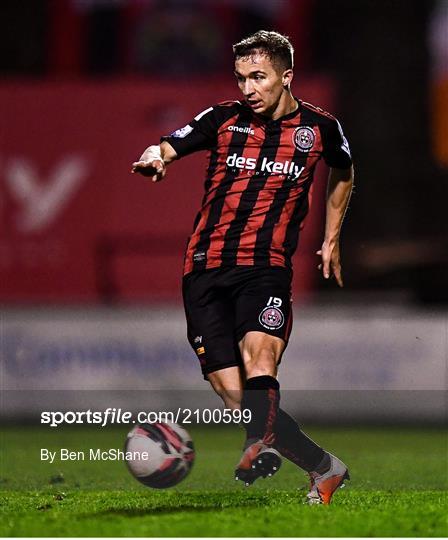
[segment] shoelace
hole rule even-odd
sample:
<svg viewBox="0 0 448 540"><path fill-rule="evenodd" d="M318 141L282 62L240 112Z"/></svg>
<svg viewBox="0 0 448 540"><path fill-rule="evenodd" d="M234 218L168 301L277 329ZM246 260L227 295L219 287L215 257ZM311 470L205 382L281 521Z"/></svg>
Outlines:
<svg viewBox="0 0 448 540"><path fill-rule="evenodd" d="M316 486L315 485L315 480L320 476L318 473L314 472L309 472L304 476L308 476L309 481L311 482L310 491L307 493L306 498L308 499L308 503L311 504L322 504L323 502Z"/></svg>
<svg viewBox="0 0 448 540"><path fill-rule="evenodd" d="M310 491L306 496L307 499L309 504L323 504L322 498L320 496L317 491Z"/></svg>

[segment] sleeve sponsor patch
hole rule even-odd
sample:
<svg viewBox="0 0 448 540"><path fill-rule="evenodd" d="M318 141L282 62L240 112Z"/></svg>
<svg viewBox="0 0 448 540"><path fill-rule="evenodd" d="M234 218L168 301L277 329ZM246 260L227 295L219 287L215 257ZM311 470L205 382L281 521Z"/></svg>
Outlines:
<svg viewBox="0 0 448 540"><path fill-rule="evenodd" d="M193 127L188 124L182 128L178 129L172 133L171 132L171 137L179 138L183 138L185 137L193 131Z"/></svg>

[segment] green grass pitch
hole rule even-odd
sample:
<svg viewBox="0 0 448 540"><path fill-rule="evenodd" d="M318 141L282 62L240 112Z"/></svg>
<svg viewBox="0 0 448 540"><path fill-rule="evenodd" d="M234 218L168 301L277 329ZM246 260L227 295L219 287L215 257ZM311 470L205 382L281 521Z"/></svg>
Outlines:
<svg viewBox="0 0 448 540"><path fill-rule="evenodd" d="M51 464L40 461L40 448L85 450L91 447L104 449L121 447L128 429L55 429L25 427L3 427L1 436L0 505L0 534L6 536L353 536L446 536L448 532L447 519L447 434L440 429L362 427L307 428L310 435L349 464L352 479L344 489L338 491L330 507L303 505L307 484L304 474L287 461L272 479L261 479L248 489L233 480L233 469L240 456L243 434L238 427L206 429L198 425L190 428L198 454L190 476L176 487L166 490L152 490L140 485L130 476L122 462L59 462Z"/></svg>

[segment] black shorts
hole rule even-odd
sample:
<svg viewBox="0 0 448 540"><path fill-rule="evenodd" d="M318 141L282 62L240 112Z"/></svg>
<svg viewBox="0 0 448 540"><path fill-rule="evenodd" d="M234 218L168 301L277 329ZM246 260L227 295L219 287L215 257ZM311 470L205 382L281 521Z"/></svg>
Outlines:
<svg viewBox="0 0 448 540"><path fill-rule="evenodd" d="M239 342L248 331L258 331L281 338L287 345L292 325L291 292L292 271L282 267L235 266L190 273L183 278L183 296L187 322L188 339L199 359L204 377L209 373L232 366L242 366L242 361L238 346Z"/></svg>

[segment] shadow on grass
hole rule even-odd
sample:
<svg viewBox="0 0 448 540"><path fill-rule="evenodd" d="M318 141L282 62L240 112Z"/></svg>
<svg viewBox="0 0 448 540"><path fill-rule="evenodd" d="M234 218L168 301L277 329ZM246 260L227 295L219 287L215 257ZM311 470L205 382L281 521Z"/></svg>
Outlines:
<svg viewBox="0 0 448 540"><path fill-rule="evenodd" d="M116 504L108 508L95 512L79 514L79 517L86 518L105 516L116 516L137 517L153 515L155 516L166 515L183 512L193 512L200 513L215 512L221 510L240 508L257 508L270 506L279 502L277 498L273 500L272 495L266 494L245 494L236 498L233 493L226 495L206 492L197 494L187 493L180 493L172 494L168 497L157 494L156 497L160 500L154 500L154 496L150 499L146 501L133 501L133 507L129 508L129 502L118 505ZM285 496L285 502L289 502L293 503L297 502L296 497Z"/></svg>

